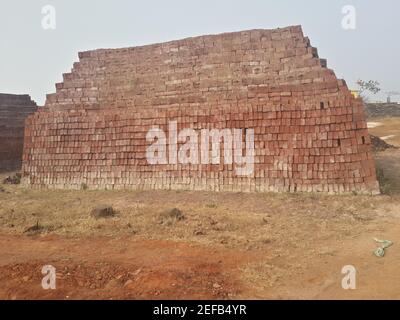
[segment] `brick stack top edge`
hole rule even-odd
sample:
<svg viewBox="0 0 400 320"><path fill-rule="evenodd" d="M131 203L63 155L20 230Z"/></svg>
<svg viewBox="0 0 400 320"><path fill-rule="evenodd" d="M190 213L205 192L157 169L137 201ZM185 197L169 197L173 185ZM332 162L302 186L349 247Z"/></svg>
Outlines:
<svg viewBox="0 0 400 320"><path fill-rule="evenodd" d="M14 137L18 136L22 138L24 131L24 124L26 117L27 117L37 111L37 107L36 103L32 100L30 96L26 94L10 94L0 93L0 122L1 138Z"/></svg>
<svg viewBox="0 0 400 320"><path fill-rule="evenodd" d="M37 104L32 100L29 95L21 95L0 93L0 171L6 171L20 169L22 160L23 139L24 133L24 122L27 117L37 111Z"/></svg>
<svg viewBox="0 0 400 320"><path fill-rule="evenodd" d="M25 118L30 115L37 111L37 107L36 103L32 100L30 96L25 94L21 95L0 93L0 119L1 137L4 138L9 137L13 137L17 134L22 137L24 132L24 126Z"/></svg>
<svg viewBox="0 0 400 320"><path fill-rule="evenodd" d="M92 110L102 108L149 107L166 106L199 103L203 104L229 101L228 92L251 99L260 91L287 89L287 94L296 85L307 85L316 89L326 83L336 86L343 86L346 82L337 79L333 71L326 68L326 59L319 59L317 49L312 47L308 38L304 37L300 26L269 30L253 30L195 37L163 43L120 49L101 49L79 53L79 62L75 63L71 72L63 74L64 82L56 84L56 93L47 95L46 107L53 110L78 109Z"/></svg>
<svg viewBox="0 0 400 320"><path fill-rule="evenodd" d="M327 60L319 58L317 50L303 34L301 25L271 30L253 30L195 37L163 43L120 49L101 49L79 53L79 62L74 63L72 71L63 75L64 82L56 84L56 92L47 96L46 105L27 121L24 158L24 182L32 187L63 188L78 188L82 185L97 188L184 189L226 191L294 191L339 193L350 192L377 194L379 190L362 101L352 96L344 80L337 79L333 70L327 68ZM151 166L146 161L146 132L155 125L167 130L170 120L178 121L178 130L184 128L253 128L255 133L255 170L251 177L237 177L232 165L166 164Z"/></svg>

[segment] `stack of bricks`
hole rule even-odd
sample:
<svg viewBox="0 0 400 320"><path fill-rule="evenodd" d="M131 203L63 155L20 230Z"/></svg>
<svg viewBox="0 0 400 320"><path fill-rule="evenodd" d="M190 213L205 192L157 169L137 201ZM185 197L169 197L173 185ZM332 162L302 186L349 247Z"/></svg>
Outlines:
<svg viewBox="0 0 400 320"><path fill-rule="evenodd" d="M27 117L37 111L37 105L31 99L29 95L0 94L0 172L17 170L21 169L24 135L24 122Z"/></svg>
<svg viewBox="0 0 400 320"><path fill-rule="evenodd" d="M339 80L303 34L300 25L276 30L255 30L191 38L159 44L121 49L103 49L79 53L80 61L75 63L71 73L64 74L64 82L56 85L56 93L48 95L45 107L27 120L23 161L23 182L36 188L80 188L84 185L90 188L123 189L175 189L230 191L285 191L343 193L348 192L375 193L379 191L362 101L353 97L343 80ZM145 153L151 143L145 138L151 128L157 127L164 131L168 140L171 121L177 121L177 132L190 127L200 134L201 129L241 129L254 131L254 171L246 176L238 176L234 165L222 161L218 164L176 163L150 164ZM224 154L224 143L220 143L220 153Z"/></svg>

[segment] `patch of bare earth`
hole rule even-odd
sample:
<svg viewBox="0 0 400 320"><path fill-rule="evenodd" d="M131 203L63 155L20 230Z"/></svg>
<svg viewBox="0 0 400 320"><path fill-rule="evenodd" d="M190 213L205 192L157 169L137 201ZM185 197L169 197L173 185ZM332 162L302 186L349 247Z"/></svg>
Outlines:
<svg viewBox="0 0 400 320"><path fill-rule="evenodd" d="M231 251L221 251L166 241L147 241L132 239L79 238L67 239L56 236L47 236L36 238L13 236L0 236L0 248L8 248L8 254L1 252L0 278L0 299L189 299L227 299L239 293L241 284L229 274L239 265L250 259L250 254ZM44 265L53 265L56 269L56 290L43 290L41 286L42 276L41 270Z"/></svg>
<svg viewBox="0 0 400 320"><path fill-rule="evenodd" d="M384 139L388 143L400 147L400 117L384 117L382 118L374 118L370 124L379 124L369 129L369 132L374 135Z"/></svg>

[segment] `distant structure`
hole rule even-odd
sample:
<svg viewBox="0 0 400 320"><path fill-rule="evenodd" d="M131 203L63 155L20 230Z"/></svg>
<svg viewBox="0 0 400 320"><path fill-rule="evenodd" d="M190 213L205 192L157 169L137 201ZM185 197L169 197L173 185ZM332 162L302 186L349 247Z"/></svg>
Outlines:
<svg viewBox="0 0 400 320"><path fill-rule="evenodd" d="M0 93L0 172L17 170L21 169L24 134L24 122L27 117L37 111L37 106L35 102L31 100L30 95L24 95L4 94Z"/></svg>
<svg viewBox="0 0 400 320"><path fill-rule="evenodd" d="M23 183L36 188L79 188L83 186L95 189L180 189L226 191L322 192L333 193L355 192L372 194L379 193L369 135L365 119L363 102L352 95L344 81L338 79L303 34L300 25L276 30L254 30L191 38L146 46L118 49L103 49L79 53L80 61L74 64L72 72L64 75L64 82L56 85L56 93L47 95L46 106L27 119L23 165ZM254 168L245 175L238 170L250 154L246 148L254 143ZM149 161L148 154L155 141L160 144L158 161ZM199 133L217 130L221 133L213 145ZM246 135L230 135L241 129ZM158 133L157 141L149 132ZM194 148L201 139L201 148Z"/></svg>
<svg viewBox="0 0 400 320"><path fill-rule="evenodd" d="M392 103L391 101L391 97L394 96L400 96L400 92L394 91L388 91L390 92L386 92L387 96L387 102L388 104Z"/></svg>

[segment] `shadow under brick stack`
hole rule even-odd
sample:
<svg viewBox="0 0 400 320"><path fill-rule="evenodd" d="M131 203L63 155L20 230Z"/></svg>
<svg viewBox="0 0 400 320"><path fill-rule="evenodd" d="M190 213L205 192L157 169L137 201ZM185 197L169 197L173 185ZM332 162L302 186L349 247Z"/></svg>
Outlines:
<svg viewBox="0 0 400 320"><path fill-rule="evenodd" d="M227 191L327 192L332 193L354 192L372 194L380 193L362 101L353 97L343 80L339 80L303 34L300 25L274 30L255 30L204 36L158 44L120 49L103 49L79 53L80 61L74 64L72 72L64 75L64 82L56 85L56 93L47 96L46 106L27 120L23 166L23 182L33 187L64 188L79 188L84 184L90 188L175 189ZM167 163L152 165L146 160L146 151L150 143L145 137L152 127L157 127L166 132L166 140L171 143L170 137L183 129L254 129L254 170L249 176L238 176L232 164ZM177 121L177 128L168 133L170 121ZM178 148L186 142L178 140ZM221 154L224 146L221 142Z"/></svg>
<svg viewBox="0 0 400 320"><path fill-rule="evenodd" d="M24 122L27 117L37 111L37 106L35 102L31 100L30 95L24 95L4 94L0 93L0 172L12 171L21 169L24 137Z"/></svg>

